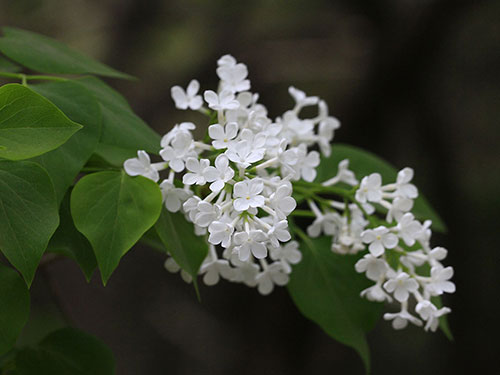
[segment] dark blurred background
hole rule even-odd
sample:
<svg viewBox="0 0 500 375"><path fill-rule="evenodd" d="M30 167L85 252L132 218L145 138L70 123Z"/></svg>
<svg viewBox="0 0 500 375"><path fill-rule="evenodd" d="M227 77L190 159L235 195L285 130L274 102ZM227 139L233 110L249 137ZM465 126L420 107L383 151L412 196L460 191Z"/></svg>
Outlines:
<svg viewBox="0 0 500 375"><path fill-rule="evenodd" d="M270 1L200 0L0 0L0 25L16 26L52 36L114 67L141 78L138 82L111 81L130 101L137 113L162 134L177 122L188 119L203 125L207 121L200 115L176 111L169 95L171 85L179 84L185 87L191 78L197 78L205 90L216 85L216 59L227 52L248 65L253 91L261 93L261 102L267 105L273 118L293 105L286 91L289 84L324 98L343 125L334 139L372 150L399 167L412 166L416 172L416 183L440 213L449 227L449 234L434 236L434 242L450 249L447 263L454 266L457 292L444 301L454 310L448 319L456 340L450 343L441 332L433 334L412 327L396 332L383 320L370 335L374 374L466 374L493 365L498 370L498 305L499 258L497 254L500 175L497 170L500 159L500 1L420 0ZM65 319L107 342L117 358L117 375L160 374L363 374L362 363L353 351L335 342L297 312L283 288L264 298L252 289L223 282L216 287L202 287L202 304L198 303L191 287L163 269L164 257L151 249L138 247L126 255L106 288L102 287L97 274L89 285L71 260L58 261L39 271L32 288L32 318L21 342L29 343ZM62 307L62 314L57 314L56 303Z"/></svg>

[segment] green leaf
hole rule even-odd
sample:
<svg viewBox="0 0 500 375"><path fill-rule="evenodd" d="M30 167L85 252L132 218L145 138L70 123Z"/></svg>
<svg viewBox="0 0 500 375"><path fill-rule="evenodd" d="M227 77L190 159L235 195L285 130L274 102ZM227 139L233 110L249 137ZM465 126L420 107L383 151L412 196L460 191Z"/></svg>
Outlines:
<svg viewBox="0 0 500 375"><path fill-rule="evenodd" d="M331 250L331 239L326 237L311 240L304 234L300 246L303 257L302 261L293 268L288 286L288 290L295 304L304 316L318 324L328 335L342 343L355 349L363 360L368 372L370 365L369 348L364 333L373 328L381 314L382 304L370 302L360 297L360 291L369 286L369 281L362 275L355 273L354 265L360 256L334 254Z"/></svg>
<svg viewBox="0 0 500 375"><path fill-rule="evenodd" d="M44 166L52 179L58 200L61 201L70 185L74 182L75 178L94 152L100 137L101 127L101 112L99 104L91 92L79 84L70 81L66 82L54 82L33 86L32 89L47 98L66 114L73 121L80 124L84 127L68 140L65 144L54 150L37 157L33 160Z"/></svg>
<svg viewBox="0 0 500 375"><path fill-rule="evenodd" d="M0 355L5 353L12 348L28 319L30 307L30 299L29 292L24 282L18 273L12 269L2 264L0 264Z"/></svg>
<svg viewBox="0 0 500 375"><path fill-rule="evenodd" d="M349 166L351 170L355 172L357 178L361 178L372 173L377 172L381 174L384 183L391 183L396 181L398 170L389 163L372 153L350 145L342 144L333 144L331 156L327 158L322 158L320 165L317 170L318 174L315 181L322 182L336 175L339 162L344 159L349 159ZM428 219L432 220L432 228L439 232L446 232L446 226L440 217L430 205L425 197L420 193L414 204L412 211L416 217L422 220Z"/></svg>
<svg viewBox="0 0 500 375"><path fill-rule="evenodd" d="M77 183L71 195L71 212L76 228L85 235L92 245L100 269L103 282L105 284L123 256L157 220L160 214L162 205L162 196L159 186L154 182L143 177L131 177L123 172L100 172L85 176Z"/></svg>
<svg viewBox="0 0 500 375"><path fill-rule="evenodd" d="M20 67L3 56L0 55L0 71L5 72L15 73L20 71L21 69L21 67Z"/></svg>
<svg viewBox="0 0 500 375"><path fill-rule="evenodd" d="M122 96L97 78L93 77L87 77L78 81L93 93L100 103L102 112L102 132L100 141L96 153L111 164L117 166L121 166L126 159L137 156L137 150L144 150L150 153L158 153L160 148L160 143L161 137L142 120L135 114Z"/></svg>
<svg viewBox="0 0 500 375"><path fill-rule="evenodd" d="M10 84L0 87L0 157L13 160L18 160L31 158L55 149L64 143L77 131L83 127L69 119L53 104L48 100L26 87L18 84Z"/></svg>
<svg viewBox="0 0 500 375"><path fill-rule="evenodd" d="M59 223L59 217L54 189L50 178L45 170L36 163L23 161L19 162L0 161L0 229L0 249L6 257L21 273L29 287L33 279L38 264L42 255L46 248L50 238L55 231Z"/></svg>
<svg viewBox="0 0 500 375"><path fill-rule="evenodd" d="M111 375L115 374L115 362L111 350L98 339L88 334L72 328L64 328L51 333L45 338L34 348L25 348L18 352L15 359L14 375Z"/></svg>
<svg viewBox="0 0 500 375"><path fill-rule="evenodd" d="M97 262L91 245L85 236L78 231L74 225L70 210L70 192L68 192L61 203L60 212L60 225L52 237L48 245L47 252L57 253L68 257L76 261L82 270L88 282L89 281L97 265Z"/></svg>
<svg viewBox="0 0 500 375"><path fill-rule="evenodd" d="M159 219L155 226L156 231L162 242L170 254L175 260L179 266L191 275L196 289L198 291L196 281L199 269L208 252L208 245L205 239L195 235L193 224L188 222L180 212L172 213L163 208Z"/></svg>
<svg viewBox="0 0 500 375"><path fill-rule="evenodd" d="M31 32L15 28L5 27L3 29L4 36L0 38L0 51L14 61L32 70L43 73L58 74L92 74L116 78L129 79L134 78L107 66L70 48L64 44L54 39Z"/></svg>

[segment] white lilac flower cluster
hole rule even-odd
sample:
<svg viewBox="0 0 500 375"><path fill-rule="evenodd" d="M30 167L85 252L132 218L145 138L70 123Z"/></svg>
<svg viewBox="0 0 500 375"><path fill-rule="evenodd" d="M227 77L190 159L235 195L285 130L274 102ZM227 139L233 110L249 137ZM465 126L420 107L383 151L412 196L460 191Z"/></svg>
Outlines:
<svg viewBox="0 0 500 375"><path fill-rule="evenodd" d="M400 311L396 313L386 313L383 318L391 321L395 329L405 328L410 322L418 326L425 324L425 330L435 331L440 323L438 318L452 311L447 307L438 307L430 298L455 291L455 285L450 280L453 275L453 267L443 267L441 262L447 255L447 250L442 247L430 248L431 221L419 222L410 211L418 194L417 188L411 182L414 171L410 168L404 168L398 173L396 183L382 185L382 176L377 173L364 177L359 184L353 172L348 169L348 161L344 160L339 164L337 176L322 183L326 187L341 183L355 187L354 198L350 204L333 200L324 205L322 212L313 201L308 202L315 215L315 220L307 229L309 236L316 237L323 233L332 237L332 251L343 254L353 254L365 249L368 244L368 253L355 264L356 272L364 273L368 279L374 281L374 285L362 291L360 295L372 301L395 301L400 304ZM385 222L371 215L377 208L387 210ZM410 295L415 299L414 316L409 311Z"/></svg>
<svg viewBox="0 0 500 375"><path fill-rule="evenodd" d="M170 90L177 109L196 110L210 115L214 123L208 126L207 142L194 141L192 132L197 126L189 122L178 124L161 139L161 162L152 164L146 151L138 151L138 156L123 163L125 170L131 176L142 175L158 183L161 171L167 171L169 176L160 183L166 209L172 212L182 212L194 226L196 235L206 235L209 243L209 252L199 271L206 285L215 285L221 278L257 288L261 294L269 294L276 285L286 285L293 265L299 263L302 256L296 241L291 241L287 218L296 208L292 184L305 197L315 219L306 231L311 238L324 234L332 237L331 251L341 254L354 254L368 248L368 253L356 263L355 270L376 283L361 292L361 296L373 301L397 301L401 307L400 312L383 315L397 330L406 327L409 322L435 332L439 317L451 311L446 307L439 308L430 298L455 291L455 286L450 280L454 269L441 265L448 252L443 247L430 247L431 221L419 222L410 211L419 192L412 183L413 169L407 168L400 171L394 184L382 185L381 174L374 173L358 181L347 160L339 162L337 175L321 184L319 193L341 196L342 201L307 194L307 184L315 180L321 154L309 148L316 147L326 156L330 156L333 134L340 125L337 119L329 115L326 103L293 87L288 89L295 102L295 107L274 120L269 118L265 107L258 103L258 95L250 92L247 67L228 55L219 58L217 71L220 81L217 91L206 90L201 97L199 82L193 79L185 90L177 85ZM300 118L302 108L316 105L319 113L313 118ZM172 273L181 270L173 258L168 258L164 266ZM414 315L410 313L410 295L415 298ZM372 214L386 210L386 218L382 220ZM188 283L191 276L182 270L181 275ZM175 183L176 173L181 182ZM338 186L349 186L350 190Z"/></svg>
<svg viewBox="0 0 500 375"><path fill-rule="evenodd" d="M178 124L162 138L160 154L164 162L152 163L146 151L139 151L137 157L124 162L124 169L131 176L142 175L156 182L160 180L160 171L167 171L169 176L160 183L166 209L172 212L181 211L194 226L197 235L207 235L210 250L200 269L205 284L214 285L222 278L257 288L261 294L269 294L276 285L284 285L288 282L292 264L298 263L302 259L297 242L291 240L287 218L297 205L292 195L292 180L314 181L321 154L307 149L315 144L327 156L330 152L330 143L339 124L338 120L329 116L327 104L317 97L310 97L292 86L288 91L295 101L295 107L273 121L268 116L266 108L258 102L258 95L249 92L250 84L246 65L239 63L229 54L219 59L217 71L220 81L218 91L205 90L203 98L198 94L199 82L193 79L185 90L177 85L170 90L177 109L190 109L213 114L215 122L208 127L209 142L204 143L193 140L195 125L189 122ZM301 109L317 105L318 113L315 118L304 119L300 117ZM174 272L180 269L173 259L169 257L165 267ZM176 174L181 175L182 187L173 183ZM183 272L182 277L189 282L189 275Z"/></svg>

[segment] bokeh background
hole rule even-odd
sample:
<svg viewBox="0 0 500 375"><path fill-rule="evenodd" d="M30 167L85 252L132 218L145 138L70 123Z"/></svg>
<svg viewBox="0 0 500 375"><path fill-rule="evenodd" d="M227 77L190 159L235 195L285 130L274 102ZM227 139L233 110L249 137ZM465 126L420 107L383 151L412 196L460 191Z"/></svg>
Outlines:
<svg viewBox="0 0 500 375"><path fill-rule="evenodd" d="M429 334L413 327L396 332L383 320L369 336L373 357L373 374L466 374L492 365L498 371L498 286L499 280L498 227L500 207L500 141L500 1L430 0L259 0L247 1L225 0L0 0L0 25L16 26L49 35L140 79L136 82L109 81L129 99L136 112L162 134L177 122L188 119L203 125L206 120L200 115L175 110L169 94L171 85L184 85L196 77L205 89L216 86L216 59L227 52L248 65L253 88L274 117L293 105L286 91L289 84L324 98L343 125L334 139L371 150L399 167L412 166L416 172L416 182L450 227L448 235L435 235L435 242L449 248L448 264L455 266L457 293L444 300L454 310L449 319L456 341L449 342L442 333ZM191 287L163 269L164 256L148 248L137 247L126 256L105 289L96 276L89 285L71 260L55 262L39 271L32 288L33 315L21 341L28 344L47 331L67 321L98 336L110 346L117 358L117 375L160 374L363 374L361 362L352 350L334 342L315 325L300 316L282 287L266 298L243 286L223 283L214 288L202 287L202 304L198 303Z"/></svg>

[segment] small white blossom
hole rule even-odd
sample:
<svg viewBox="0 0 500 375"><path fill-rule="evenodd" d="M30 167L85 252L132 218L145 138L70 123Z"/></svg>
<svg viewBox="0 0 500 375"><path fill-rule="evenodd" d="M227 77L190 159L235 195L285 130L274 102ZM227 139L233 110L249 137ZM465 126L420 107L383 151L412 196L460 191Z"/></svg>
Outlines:
<svg viewBox="0 0 500 375"><path fill-rule="evenodd" d="M220 111L228 109L235 109L240 106L239 102L235 98L234 93L227 90L223 90L220 94L218 94L211 90L207 90L204 94L204 100L208 103L209 107L215 110Z"/></svg>
<svg viewBox="0 0 500 375"><path fill-rule="evenodd" d="M371 202L379 202L382 197L382 191L381 186L382 182L381 175L377 173L372 173L372 174L363 178L359 188L356 192L356 200L362 203Z"/></svg>
<svg viewBox="0 0 500 375"><path fill-rule="evenodd" d="M224 126L217 124L210 125L208 129L209 135L213 140L212 144L215 149L223 149L227 148L230 142L234 140L237 135L238 131L238 124L235 122L230 122Z"/></svg>
<svg viewBox="0 0 500 375"><path fill-rule="evenodd" d="M414 293L418 288L418 284L416 280L410 277L406 272L400 272L394 276L384 283L384 287L388 292L393 293L396 300L400 302L404 302L408 300L409 293Z"/></svg>
<svg viewBox="0 0 500 375"><path fill-rule="evenodd" d="M424 330L428 331L429 329L433 332L436 331L439 325L439 318L448 313L452 311L446 307L439 309L431 302L427 300L423 300L417 304L415 310L426 323Z"/></svg>
<svg viewBox="0 0 500 375"><path fill-rule="evenodd" d="M267 249L263 242L267 240L267 237L263 231L259 230L253 230L249 232L239 232L234 235L234 244L236 245L233 251L236 255L237 254L240 261L247 261L251 254L258 259L264 259L267 255Z"/></svg>
<svg viewBox="0 0 500 375"><path fill-rule="evenodd" d="M251 180L241 181L235 184L233 190L233 196L236 198L233 203L234 205L234 209L238 211L243 211L247 210L251 207L255 208L260 207L264 205L265 199L261 194L264 186L262 180L258 178L255 178Z"/></svg>
<svg viewBox="0 0 500 375"><path fill-rule="evenodd" d="M216 158L215 163L215 167L210 166L205 169L203 173L207 181L211 183L210 188L213 192L217 192L223 189L226 183L234 177L234 170L229 167L229 161L226 155L222 154Z"/></svg>
<svg viewBox="0 0 500 375"><path fill-rule="evenodd" d="M191 185L195 184L200 185L204 185L206 182L205 170L206 171L210 164L208 159L203 159L199 160L195 158L189 157L186 162L186 169L190 172L183 175L183 183L187 185Z"/></svg>
<svg viewBox="0 0 500 375"><path fill-rule="evenodd" d="M447 267L445 268L439 265L438 265L431 268L431 281L426 285L426 289L431 295L435 296L443 294L444 292L449 293L455 293L455 284L449 280L453 275L453 267Z"/></svg>
<svg viewBox="0 0 500 375"><path fill-rule="evenodd" d="M142 176L152 180L156 182L159 180L159 174L157 168L151 163L149 155L145 151L141 150L137 152L138 157L136 158L127 159L124 163L124 168L126 173L131 176Z"/></svg>
<svg viewBox="0 0 500 375"><path fill-rule="evenodd" d="M160 188L162 192L164 202L166 207L168 211L173 212L177 212L181 207L183 202L187 200L192 193L183 189L175 187L169 180L165 180L160 184Z"/></svg>
<svg viewBox="0 0 500 375"><path fill-rule="evenodd" d="M361 233L361 238L364 243L369 244L369 250L372 255L377 257L383 254L386 249L393 249L398 244L398 240L397 236L389 232L389 229L383 226L380 226L374 229L368 229Z"/></svg>
<svg viewBox="0 0 500 375"><path fill-rule="evenodd" d="M367 254L355 264L355 270L359 273L366 272L366 277L371 280L376 281L380 280L383 277L385 277L386 273L389 268L385 260L377 258L370 254Z"/></svg>
<svg viewBox="0 0 500 375"><path fill-rule="evenodd" d="M422 322L417 318L412 315L406 310L402 310L401 312L397 313L385 313L383 317L386 320L392 320L392 325L394 329L398 330L403 329L408 325L408 321L417 326L422 326Z"/></svg>
<svg viewBox="0 0 500 375"><path fill-rule="evenodd" d="M275 285L283 286L287 284L289 280L289 276L284 271L280 263L273 263L267 267L264 271L260 273L256 276L257 286L259 293L263 295L269 295L273 290Z"/></svg>
<svg viewBox="0 0 500 375"><path fill-rule="evenodd" d="M197 95L200 86L198 80L192 80L187 87L186 91L179 86L175 86L171 88L171 95L174 101L177 108L183 110L189 108L193 110L197 110L201 108L202 104L202 99L200 95Z"/></svg>

